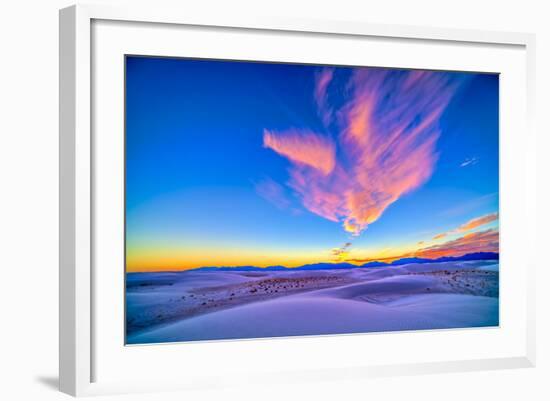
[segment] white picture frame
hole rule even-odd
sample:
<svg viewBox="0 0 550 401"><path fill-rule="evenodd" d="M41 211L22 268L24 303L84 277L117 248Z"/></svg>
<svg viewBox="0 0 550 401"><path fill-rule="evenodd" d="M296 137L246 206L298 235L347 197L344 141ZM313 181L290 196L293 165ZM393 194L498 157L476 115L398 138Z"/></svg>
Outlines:
<svg viewBox="0 0 550 401"><path fill-rule="evenodd" d="M184 10L167 10L152 8L114 8L107 6L79 5L60 10L60 314L60 390L74 396L141 391L196 388L224 385L230 381L220 380L221 375L209 377L200 371L188 371L186 380L175 377L154 377L148 380L111 376L105 380L99 380L97 358L102 358L107 348L96 345L98 313L94 304L94 289L104 278L94 275L94 265L100 257L94 253L97 220L94 176L102 158L97 156L105 147L94 142L94 88L92 84L95 69L103 68L103 64L94 59L105 40L93 40L94 24L105 22L108 32L110 24L123 23L159 26L158 35L171 34L165 30L181 27L199 27L207 29L224 30L296 35L349 38L382 38L387 41L402 40L441 44L457 44L463 47L489 46L512 49L520 72L526 76L515 77L515 84L525 96L519 96L516 126L522 129L521 142L506 141L501 149L501 177L511 177L502 184L506 190L502 197L517 197L503 212L509 221L501 226L504 233L507 227L521 225L526 239L516 246L527 255L532 254L528 238L535 233L535 134L532 127L534 104L534 35L522 33L491 32L406 26L378 25L360 22L338 21L297 20L291 18L233 17L188 14ZM519 287L515 290L520 302L518 333L514 334L514 352L505 352L506 341L490 352L473 354L463 359L418 360L411 354L407 361L397 363L391 359L362 364L350 359L332 367L330 353L318 368L298 365L294 370L259 371L256 378L258 382L289 382L295 380L323 380L327 378L360 378L374 376L528 367L535 365L534 257L525 257L520 266L522 276L512 277ZM258 350L255 345L269 346L277 352L292 352L286 346L309 348L314 352L317 340L303 337L298 344L295 340L253 340L241 342L204 343L193 349L187 348L193 358L212 357L212 350L231 352L229 348L242 347L238 352ZM137 358L158 358L154 354L164 354L161 358L168 358L169 348L150 346L145 352L137 351L130 358L135 362ZM336 337L325 344L336 348L340 341L366 341L361 337ZM446 334L459 338L485 334L469 330ZM424 334L411 341L440 341ZM122 302L122 296L114 299L114 292L107 291L105 296L114 302ZM395 335L386 333L370 339L393 336L391 342L399 341ZM516 153L516 162L506 155L512 147ZM511 195L521 182L522 195ZM152 34L149 45L154 47L156 34ZM414 333L403 333L401 339L413 337ZM115 30L134 29L125 24ZM511 166L517 162L520 166L511 173ZM497 59L492 70L499 73ZM134 26L136 36L141 27ZM511 250L507 257L515 260ZM102 323L105 330L113 328ZM494 330L486 336L494 336Z"/></svg>

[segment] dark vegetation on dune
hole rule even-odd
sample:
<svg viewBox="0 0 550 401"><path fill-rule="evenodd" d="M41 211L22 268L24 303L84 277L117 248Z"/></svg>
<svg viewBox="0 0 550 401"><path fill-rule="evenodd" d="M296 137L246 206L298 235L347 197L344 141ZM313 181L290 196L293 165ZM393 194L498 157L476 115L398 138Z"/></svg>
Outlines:
<svg viewBox="0 0 550 401"><path fill-rule="evenodd" d="M381 307L409 297L432 295L455 295L480 297L481 304L487 303L489 298L499 299L499 269L494 269L495 255L486 255L486 259L466 263L445 259L439 263L401 261L401 266L389 264L376 268L324 268L293 269L279 268L272 272L258 268L243 270L236 268L197 270L175 272L131 273L127 275L126 286L127 305L126 314L126 335L131 336L183 320L264 301L272 301L279 298L285 298L287 303L305 298L298 298L306 293L313 299L351 300Z"/></svg>

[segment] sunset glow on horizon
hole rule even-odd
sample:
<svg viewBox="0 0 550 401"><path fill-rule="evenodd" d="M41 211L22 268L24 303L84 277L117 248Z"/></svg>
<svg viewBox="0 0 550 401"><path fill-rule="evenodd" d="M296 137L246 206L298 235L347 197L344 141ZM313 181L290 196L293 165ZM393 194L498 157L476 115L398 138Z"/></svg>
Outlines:
<svg viewBox="0 0 550 401"><path fill-rule="evenodd" d="M340 67L141 57L127 57L126 108L126 272L174 271L217 266L295 267L316 263L348 263L359 265L374 261L387 262L412 257L433 259L479 252L499 252L498 142L498 75L356 67Z"/></svg>
<svg viewBox="0 0 550 401"><path fill-rule="evenodd" d="M240 249L234 247L220 248L213 254L211 249L195 247L188 249L182 246L175 245L171 247L165 248L143 246L131 252L131 258L127 259L127 271L175 271L192 269L202 267L216 266L221 267L254 266L258 267L283 266L291 268L313 263L347 263L358 265L376 261L389 263L404 258L415 257L433 259L449 256L460 256L475 252L491 252L498 253L498 229L494 228L484 230L473 231L448 241L422 241L422 246L407 245L402 247L388 248L374 251L366 249L362 250L350 249L340 252L341 248L297 251L291 252L287 250L262 250Z"/></svg>

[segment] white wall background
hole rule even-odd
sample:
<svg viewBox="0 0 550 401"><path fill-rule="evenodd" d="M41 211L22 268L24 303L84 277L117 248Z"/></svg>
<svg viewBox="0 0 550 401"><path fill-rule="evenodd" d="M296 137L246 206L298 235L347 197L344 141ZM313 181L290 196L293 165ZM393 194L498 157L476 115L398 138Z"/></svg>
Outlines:
<svg viewBox="0 0 550 401"><path fill-rule="evenodd" d="M73 4L64 0L5 1L0 2L0 258L0 398L8 400L54 400L68 398L57 392L57 348L58 178L58 9ZM262 389L233 389L190 394L174 393L119 397L134 400L182 399L201 400L277 400L281 399L356 400L378 399L467 400L550 399L550 316L546 308L550 306L550 284L549 263L543 260L550 236L546 228L550 222L546 206L549 202L550 159L547 155L550 148L548 116L549 111L550 35L549 12L544 1L460 0L451 1L435 0L340 0L321 3L321 0L223 1L157 1L149 1L159 7L176 3L189 9L222 14L245 13L345 20L363 20L367 22L532 32L537 34L537 112L539 183L538 211L540 218L538 233L539 263L537 277L538 367L531 369L391 378L370 379L362 382L331 382ZM125 4L137 2L125 0L95 0L96 3Z"/></svg>

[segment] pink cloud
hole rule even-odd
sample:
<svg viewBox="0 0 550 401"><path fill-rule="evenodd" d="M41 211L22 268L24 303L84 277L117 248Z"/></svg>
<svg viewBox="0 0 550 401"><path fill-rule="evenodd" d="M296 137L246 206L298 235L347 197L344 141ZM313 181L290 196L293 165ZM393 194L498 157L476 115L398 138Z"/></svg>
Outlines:
<svg viewBox="0 0 550 401"><path fill-rule="evenodd" d="M330 120L333 114L338 116L338 131L333 133L334 141L326 135L306 130L291 129L283 132L264 131L264 146L287 158L291 164L289 185L300 198L306 209L329 220L341 223L347 232L358 235L381 216L388 207L402 196L424 184L431 177L437 158L436 143L440 134L439 121L444 111L460 84L451 74L446 73L411 71L397 71L364 68L355 70L350 78L346 89L349 96L341 107L334 113L329 105L328 88L334 74L333 70L323 70L317 76L314 95L322 121Z"/></svg>
<svg viewBox="0 0 550 401"><path fill-rule="evenodd" d="M306 130L289 130L283 133L278 133L266 130L265 129L263 138L264 146L273 150L281 155L286 157L296 164L315 169L325 175L329 174L333 169L335 165L335 146L331 139Z"/></svg>
<svg viewBox="0 0 550 401"><path fill-rule="evenodd" d="M314 97L318 110L319 114L325 125L329 125L332 118L333 113L333 109L329 106L327 98L327 94L328 86L332 80L334 72L334 70L326 68L316 74L316 83L314 93Z"/></svg>
<svg viewBox="0 0 550 401"><path fill-rule="evenodd" d="M469 253L484 252L490 252L499 253L499 230L489 229L484 231L469 233L462 237L439 244L421 248L413 252L409 252L404 254L398 254L388 257L376 258L361 258L345 259L346 262L362 263L374 261L386 261L390 262L396 260L409 257L418 257L432 259L448 256L461 256ZM422 241L417 244L422 245Z"/></svg>
<svg viewBox="0 0 550 401"><path fill-rule="evenodd" d="M444 256L460 256L468 253L479 252L499 252L499 232L496 230L491 229L467 234L462 237L441 244L435 245L421 249L415 252L413 256L431 258L436 258Z"/></svg>

